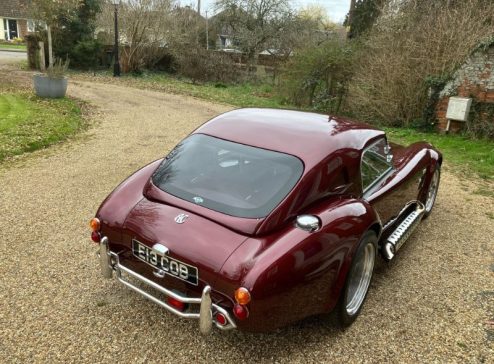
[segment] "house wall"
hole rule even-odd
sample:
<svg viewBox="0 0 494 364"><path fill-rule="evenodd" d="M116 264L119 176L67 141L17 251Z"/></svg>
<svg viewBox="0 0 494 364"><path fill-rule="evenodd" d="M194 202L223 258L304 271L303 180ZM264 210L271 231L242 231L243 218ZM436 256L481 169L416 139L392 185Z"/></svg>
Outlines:
<svg viewBox="0 0 494 364"><path fill-rule="evenodd" d="M0 40L5 40L4 29L3 23L3 19L4 18L0 17Z"/></svg>
<svg viewBox="0 0 494 364"><path fill-rule="evenodd" d="M451 96L470 97L474 98L477 102L488 103L494 103L494 45L492 45L486 50L479 50L473 53L467 61L455 73L452 80L448 82L440 94L440 98L436 108L436 114L438 121L438 126L439 130L445 130L447 123L446 114L450 95ZM463 123L452 121L450 130L454 132L462 128ZM494 123L494 119L489 121Z"/></svg>
<svg viewBox="0 0 494 364"><path fill-rule="evenodd" d="M27 20L25 19L19 19L17 20L19 36L20 38L24 38L27 34Z"/></svg>
<svg viewBox="0 0 494 364"><path fill-rule="evenodd" d="M17 24L17 30L19 39L20 38L24 38L28 33L28 29L27 24L28 20L24 19L14 18L5 18L8 19L12 19L16 20ZM4 18L0 17L0 40L6 40L5 34L5 30L4 26L3 21Z"/></svg>

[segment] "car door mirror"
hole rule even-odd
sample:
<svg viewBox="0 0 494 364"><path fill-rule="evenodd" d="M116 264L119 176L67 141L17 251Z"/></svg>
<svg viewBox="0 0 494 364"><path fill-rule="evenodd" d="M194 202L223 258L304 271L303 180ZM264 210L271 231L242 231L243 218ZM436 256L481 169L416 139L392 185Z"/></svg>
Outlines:
<svg viewBox="0 0 494 364"><path fill-rule="evenodd" d="M313 232L319 229L320 227L320 219L313 215L298 215L296 221L296 227L309 232Z"/></svg>

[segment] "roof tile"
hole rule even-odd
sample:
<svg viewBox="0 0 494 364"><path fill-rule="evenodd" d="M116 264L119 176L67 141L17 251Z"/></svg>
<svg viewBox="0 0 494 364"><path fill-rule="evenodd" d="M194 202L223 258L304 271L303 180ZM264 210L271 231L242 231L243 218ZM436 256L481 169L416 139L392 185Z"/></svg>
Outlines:
<svg viewBox="0 0 494 364"><path fill-rule="evenodd" d="M5 18L27 18L27 13L25 5L25 0L0 0L0 17Z"/></svg>

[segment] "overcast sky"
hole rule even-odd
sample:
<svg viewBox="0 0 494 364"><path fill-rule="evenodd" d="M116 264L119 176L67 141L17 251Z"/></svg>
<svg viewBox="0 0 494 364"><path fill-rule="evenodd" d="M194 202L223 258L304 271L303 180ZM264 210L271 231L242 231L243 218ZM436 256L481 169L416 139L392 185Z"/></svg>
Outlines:
<svg viewBox="0 0 494 364"><path fill-rule="evenodd" d="M333 21L342 23L349 9L350 0L289 0L295 6L293 7L298 8L303 7L309 4L317 4L322 6L326 9L328 14ZM213 13L215 0L201 0L201 12L204 16L205 11L208 11L210 15ZM197 2L192 0L181 0L182 5L186 5L188 4L192 5L197 6Z"/></svg>

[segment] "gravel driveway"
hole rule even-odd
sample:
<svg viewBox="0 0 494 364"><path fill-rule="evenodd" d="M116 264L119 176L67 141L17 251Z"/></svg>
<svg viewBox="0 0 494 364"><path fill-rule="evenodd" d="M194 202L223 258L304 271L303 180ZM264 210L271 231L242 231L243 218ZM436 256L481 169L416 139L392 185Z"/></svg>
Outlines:
<svg viewBox="0 0 494 364"><path fill-rule="evenodd" d="M229 108L186 97L101 84L78 82L69 87L70 94L87 100L98 107L98 117L91 129L75 140L32 154L0 168L0 215L2 238L0 242L0 362L120 362L125 363L218 361L275 362L494 362L494 275L493 271L494 199L471 193L477 187L474 182L457 178L445 168L435 211L419 228L391 264L379 263L369 296L359 319L345 331L338 330L318 317L270 334L221 333L216 330L208 338L198 335L198 322L179 319L113 281L100 279L94 244L90 243L88 223L103 199L123 179L139 167L164 155L183 137L205 120Z"/></svg>

